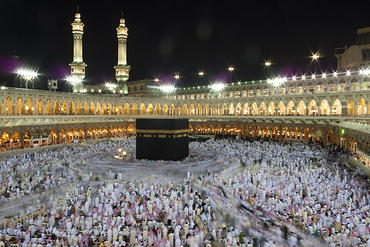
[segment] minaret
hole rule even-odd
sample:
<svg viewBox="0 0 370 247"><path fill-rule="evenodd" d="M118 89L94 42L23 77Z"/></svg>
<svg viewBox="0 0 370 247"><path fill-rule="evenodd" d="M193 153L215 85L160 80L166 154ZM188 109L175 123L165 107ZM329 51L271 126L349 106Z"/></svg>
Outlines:
<svg viewBox="0 0 370 247"><path fill-rule="evenodd" d="M81 80L85 78L85 69L87 65L83 62L83 48L82 41L84 25L81 21L81 16L79 12L78 14L78 6L77 9L77 13L75 14L75 18L74 22L71 23L74 42L73 43L73 62L68 65L71 67L71 77L74 78L79 79Z"/></svg>
<svg viewBox="0 0 370 247"><path fill-rule="evenodd" d="M119 25L116 29L117 30L118 46L118 65L114 66L116 78L119 84L123 83L123 88L124 94L128 93L127 85L125 82L128 80L129 76L130 67L127 63L127 50L126 52L127 45L126 45L128 34L128 29L125 25L125 20L122 15L120 20L120 24Z"/></svg>

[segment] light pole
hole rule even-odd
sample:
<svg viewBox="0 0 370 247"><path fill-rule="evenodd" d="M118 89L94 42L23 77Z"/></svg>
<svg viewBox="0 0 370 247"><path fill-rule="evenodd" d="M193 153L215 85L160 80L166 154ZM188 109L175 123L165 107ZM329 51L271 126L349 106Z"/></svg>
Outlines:
<svg viewBox="0 0 370 247"><path fill-rule="evenodd" d="M198 75L200 78L200 84L202 80L202 79L205 74L205 72L204 71L200 71L199 70Z"/></svg>
<svg viewBox="0 0 370 247"><path fill-rule="evenodd" d="M267 77L268 77L272 76L270 75L271 71L271 70L268 69L270 68L272 64L271 60L265 60L263 64L266 71Z"/></svg>
<svg viewBox="0 0 370 247"><path fill-rule="evenodd" d="M233 72L235 71L235 67L234 66L230 66L226 69L231 73L231 83L233 79L232 76L233 78Z"/></svg>
<svg viewBox="0 0 370 247"><path fill-rule="evenodd" d="M318 51L315 53L311 53L313 54L309 57L313 60L312 61L315 65L314 65L315 67L314 74L316 74L316 65L318 63L318 59L321 57L319 52Z"/></svg>

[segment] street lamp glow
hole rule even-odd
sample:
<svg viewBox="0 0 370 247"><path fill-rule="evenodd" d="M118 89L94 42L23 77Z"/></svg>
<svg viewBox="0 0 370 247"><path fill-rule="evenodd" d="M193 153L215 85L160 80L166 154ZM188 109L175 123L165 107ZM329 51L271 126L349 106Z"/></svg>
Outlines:
<svg viewBox="0 0 370 247"><path fill-rule="evenodd" d="M73 85L81 84L82 83L82 79L78 77L72 76L68 76L66 79L67 82Z"/></svg>
<svg viewBox="0 0 370 247"><path fill-rule="evenodd" d="M155 82L159 82L159 78L155 78L154 80Z"/></svg>
<svg viewBox="0 0 370 247"><path fill-rule="evenodd" d="M304 75L302 75L301 79L304 80L306 79L306 76Z"/></svg>
<svg viewBox="0 0 370 247"><path fill-rule="evenodd" d="M176 89L174 85L162 85L159 87L160 91L161 91L165 93L170 93L174 91L176 90L174 89Z"/></svg>
<svg viewBox="0 0 370 247"><path fill-rule="evenodd" d="M347 70L346 73L347 76L350 76L351 74L350 70Z"/></svg>
<svg viewBox="0 0 370 247"><path fill-rule="evenodd" d="M105 87L109 89L110 90L114 90L117 86L118 85L113 83L107 82L105 83Z"/></svg>
<svg viewBox="0 0 370 247"><path fill-rule="evenodd" d="M319 61L317 60L321 57L320 56L319 52L315 52L317 53L312 53L312 57L311 55L312 61Z"/></svg>
<svg viewBox="0 0 370 247"><path fill-rule="evenodd" d="M337 71L333 72L333 77L337 77L337 72L335 72Z"/></svg>
<svg viewBox="0 0 370 247"><path fill-rule="evenodd" d="M360 70L359 73L361 75L369 75L370 73L370 69L362 69L364 70Z"/></svg>
<svg viewBox="0 0 370 247"><path fill-rule="evenodd" d="M322 73L322 78L326 78L326 73Z"/></svg>
<svg viewBox="0 0 370 247"><path fill-rule="evenodd" d="M210 86L212 91L217 91L215 92L220 91L221 91L225 88L225 84L221 82L217 82L215 83Z"/></svg>
<svg viewBox="0 0 370 247"><path fill-rule="evenodd" d="M285 77L275 77L277 78L267 79L267 82L271 84L275 87L277 87L286 82L287 80L287 78Z"/></svg>
<svg viewBox="0 0 370 247"><path fill-rule="evenodd" d="M228 69L229 72L232 72L236 69L232 66L229 66Z"/></svg>
<svg viewBox="0 0 370 247"><path fill-rule="evenodd" d="M198 74L200 76L204 76L205 73L203 71L199 71Z"/></svg>
<svg viewBox="0 0 370 247"><path fill-rule="evenodd" d="M18 68L16 72L18 76L19 76L26 80L27 81L33 80L33 79L37 78L38 74L37 71L32 70L30 69L22 68Z"/></svg>
<svg viewBox="0 0 370 247"><path fill-rule="evenodd" d="M270 67L272 64L272 62L268 60L264 62L264 66L266 67Z"/></svg>
<svg viewBox="0 0 370 247"><path fill-rule="evenodd" d="M179 74L175 74L174 78L177 80L180 79L180 75Z"/></svg>

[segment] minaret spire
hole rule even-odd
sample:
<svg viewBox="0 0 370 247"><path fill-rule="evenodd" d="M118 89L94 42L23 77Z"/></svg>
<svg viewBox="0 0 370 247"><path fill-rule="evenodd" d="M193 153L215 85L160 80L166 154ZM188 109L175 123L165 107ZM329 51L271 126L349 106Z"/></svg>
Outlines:
<svg viewBox="0 0 370 247"><path fill-rule="evenodd" d="M74 22L71 23L72 28L73 40L73 62L69 65L71 68L71 76L75 82L78 81L82 81L85 77L85 69L87 65L84 63L83 58L83 45L82 41L84 30L84 24L81 20L81 16L79 12L79 6L76 6L76 10Z"/></svg>
<svg viewBox="0 0 370 247"><path fill-rule="evenodd" d="M129 76L130 67L127 63L127 45L128 29L125 25L125 20L123 17L123 12L121 12L121 17L119 25L116 29L117 33L118 45L118 59L117 64L114 68L116 73L116 79L119 83L123 83L123 90L126 95L128 93L127 86L125 82L128 80Z"/></svg>

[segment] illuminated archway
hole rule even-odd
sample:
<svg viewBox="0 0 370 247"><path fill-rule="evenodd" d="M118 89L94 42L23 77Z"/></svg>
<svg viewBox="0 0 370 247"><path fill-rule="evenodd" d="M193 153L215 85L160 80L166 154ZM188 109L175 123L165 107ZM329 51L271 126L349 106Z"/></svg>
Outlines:
<svg viewBox="0 0 370 247"><path fill-rule="evenodd" d="M16 108L15 113L18 115L22 115L24 113L24 109L23 100L21 97L19 97L16 102Z"/></svg>
<svg viewBox="0 0 370 247"><path fill-rule="evenodd" d="M256 102L255 101L252 105L252 115L254 116L258 115L258 107Z"/></svg>
<svg viewBox="0 0 370 247"><path fill-rule="evenodd" d="M94 102L91 102L90 105L90 109L89 113L93 115L95 114L95 106Z"/></svg>
<svg viewBox="0 0 370 247"><path fill-rule="evenodd" d="M31 98L28 98L26 103L24 111L26 115L32 115L34 114L34 110L35 110L33 102Z"/></svg>
<svg viewBox="0 0 370 247"><path fill-rule="evenodd" d="M303 100L299 102L297 109L297 115L304 116L306 115L306 106Z"/></svg>
<svg viewBox="0 0 370 247"><path fill-rule="evenodd" d="M164 104L162 107L162 115L168 115L168 108L167 104Z"/></svg>
<svg viewBox="0 0 370 247"><path fill-rule="evenodd" d="M123 114L126 115L130 115L130 105L127 103L125 103L123 109Z"/></svg>
<svg viewBox="0 0 370 247"><path fill-rule="evenodd" d="M292 101L291 100L288 104L287 109L287 115L294 115L296 111L294 102Z"/></svg>
<svg viewBox="0 0 370 247"><path fill-rule="evenodd" d="M90 114L89 113L89 102L88 104L86 100L84 103L84 110L86 115Z"/></svg>
<svg viewBox="0 0 370 247"><path fill-rule="evenodd" d="M175 108L174 104L170 104L169 111L169 115L175 115L176 114L175 109Z"/></svg>
<svg viewBox="0 0 370 247"><path fill-rule="evenodd" d="M155 106L154 110L154 114L159 115L161 114L161 108L159 104L157 103Z"/></svg>
<svg viewBox="0 0 370 247"><path fill-rule="evenodd" d="M318 110L317 105L315 100L313 100L309 103L308 110L308 114L309 116L313 116L318 114Z"/></svg>
<svg viewBox="0 0 370 247"><path fill-rule="evenodd" d="M190 104L189 109L189 115L193 116L194 114L195 116L195 108L194 104Z"/></svg>
<svg viewBox="0 0 370 247"><path fill-rule="evenodd" d="M322 100L322 101L320 105L319 112L320 110L320 115L330 115L330 107L326 99Z"/></svg>
<svg viewBox="0 0 370 247"><path fill-rule="evenodd" d="M182 114L183 115L187 115L188 113L188 108L186 104L185 103L182 107L181 115Z"/></svg>
<svg viewBox="0 0 370 247"><path fill-rule="evenodd" d="M268 115L275 115L275 105L273 101L271 101L268 108Z"/></svg>
<svg viewBox="0 0 370 247"><path fill-rule="evenodd" d="M107 111L108 115L112 115L113 108L111 104L112 103L108 103Z"/></svg>
<svg viewBox="0 0 370 247"><path fill-rule="evenodd" d="M146 108L145 104L142 103L140 106L140 113L141 115L145 115L146 113Z"/></svg>
<svg viewBox="0 0 370 247"><path fill-rule="evenodd" d="M210 115L210 112L209 105L207 104L204 105L204 110L203 111L204 115Z"/></svg>
<svg viewBox="0 0 370 247"><path fill-rule="evenodd" d="M69 114L68 113L68 107L67 102L68 101L64 100L61 107L61 112L65 115Z"/></svg>
<svg viewBox="0 0 370 247"><path fill-rule="evenodd" d="M228 113L228 108L225 102L222 107L221 114L222 115L227 115Z"/></svg>
<svg viewBox="0 0 370 247"><path fill-rule="evenodd" d="M137 115L138 113L138 106L135 102L132 106L132 109L131 110L133 115Z"/></svg>
<svg viewBox="0 0 370 247"><path fill-rule="evenodd" d="M101 106L100 102L97 102L96 106L96 110L95 114L98 115L102 115L102 113L103 115Z"/></svg>
<svg viewBox="0 0 370 247"><path fill-rule="evenodd" d="M79 115L83 115L83 107L81 101L78 101L77 103L77 107L76 114Z"/></svg>
<svg viewBox="0 0 370 247"><path fill-rule="evenodd" d="M181 115L181 111L182 111L181 107L177 107L176 110L176 115Z"/></svg>
<svg viewBox="0 0 370 247"><path fill-rule="evenodd" d="M43 115L43 103L41 99L39 97L36 101L35 112L37 115Z"/></svg>
<svg viewBox="0 0 370 247"><path fill-rule="evenodd" d="M45 114L50 115L54 114L53 113L53 107L51 103L51 101L52 100L48 99L45 106Z"/></svg>
<svg viewBox="0 0 370 247"><path fill-rule="evenodd" d="M201 104L198 104L196 110L196 115L202 115L202 108Z"/></svg>
<svg viewBox="0 0 370 247"><path fill-rule="evenodd" d="M102 105L102 114L104 115L108 115L107 106L108 105L104 102Z"/></svg>
<svg viewBox="0 0 370 247"><path fill-rule="evenodd" d="M245 103L244 107L243 108L243 115L250 115L250 109L248 103Z"/></svg>
<svg viewBox="0 0 370 247"><path fill-rule="evenodd" d="M366 103L364 99L365 98L360 98L362 99L358 100L357 105L357 115L366 115L367 113L367 108Z"/></svg>
<svg viewBox="0 0 370 247"><path fill-rule="evenodd" d="M13 104L11 98L8 96L7 96L4 103L3 108L3 113L6 115L12 115L13 113Z"/></svg>
<svg viewBox="0 0 370 247"><path fill-rule="evenodd" d="M283 116L281 115L286 115L286 109L285 105L283 101L280 101L278 105L278 115Z"/></svg>
<svg viewBox="0 0 370 247"><path fill-rule="evenodd" d="M54 108L54 113L55 115L59 115L61 113L60 109L59 100L55 100L53 110Z"/></svg>
<svg viewBox="0 0 370 247"><path fill-rule="evenodd" d="M267 115L266 105L265 102L262 102L260 105L260 115Z"/></svg>
<svg viewBox="0 0 370 247"><path fill-rule="evenodd" d="M336 99L333 104L332 107L332 111L331 109L332 115L341 115L342 113L342 107L341 103L339 99Z"/></svg>
<svg viewBox="0 0 370 247"><path fill-rule="evenodd" d="M235 109L235 115L239 115L237 116L242 115L242 109L243 109L240 103L238 103Z"/></svg>
<svg viewBox="0 0 370 247"><path fill-rule="evenodd" d="M154 112L154 108L152 104L150 103L147 108L147 114L152 115Z"/></svg>
<svg viewBox="0 0 370 247"><path fill-rule="evenodd" d="M229 106L229 110L228 114L230 115L234 115L234 106L232 102Z"/></svg>
<svg viewBox="0 0 370 247"><path fill-rule="evenodd" d="M75 115L76 114L74 101L72 101L71 100L70 105L69 111L70 115Z"/></svg>

